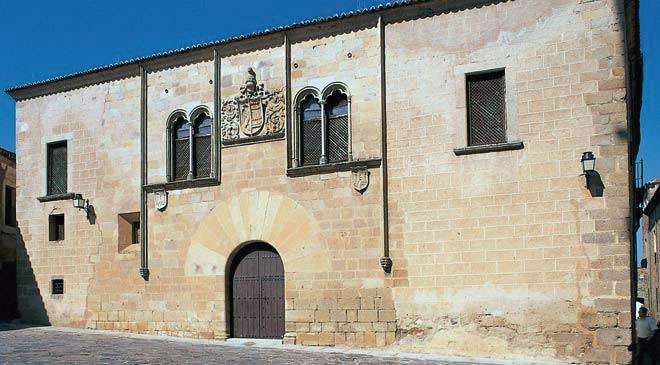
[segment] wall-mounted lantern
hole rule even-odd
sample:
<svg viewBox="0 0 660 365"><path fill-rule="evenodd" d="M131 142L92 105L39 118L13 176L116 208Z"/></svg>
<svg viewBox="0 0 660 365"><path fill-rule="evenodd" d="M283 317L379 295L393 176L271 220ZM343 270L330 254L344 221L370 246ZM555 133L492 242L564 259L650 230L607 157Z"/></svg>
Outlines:
<svg viewBox="0 0 660 365"><path fill-rule="evenodd" d="M599 173L595 170L595 166L596 158L592 151L583 152L581 159L582 168L586 181L586 187L590 192L593 197L603 197L604 185L601 178Z"/></svg>
<svg viewBox="0 0 660 365"><path fill-rule="evenodd" d="M81 194L75 194L73 198L73 205L74 207L79 209L83 209L86 211L89 204L89 202L83 198Z"/></svg>
<svg viewBox="0 0 660 365"><path fill-rule="evenodd" d="M594 155L591 151L587 151L582 154L581 160L583 172L586 175L590 173L595 170L595 163L596 159Z"/></svg>
<svg viewBox="0 0 660 365"><path fill-rule="evenodd" d="M93 206L89 204L89 200L83 198L81 194L75 193L73 199L73 205L75 208L84 210L86 212L86 216L88 220L92 223L95 221L95 217L94 208Z"/></svg>

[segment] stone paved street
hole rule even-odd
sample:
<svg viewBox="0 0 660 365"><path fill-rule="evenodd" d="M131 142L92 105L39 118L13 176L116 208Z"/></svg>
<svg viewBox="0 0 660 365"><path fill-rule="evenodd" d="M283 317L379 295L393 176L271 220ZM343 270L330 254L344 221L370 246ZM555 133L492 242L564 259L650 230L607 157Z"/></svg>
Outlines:
<svg viewBox="0 0 660 365"><path fill-rule="evenodd" d="M380 357L364 354L347 354L323 351L311 351L303 349L254 347L246 344L230 345L221 342L213 343L206 341L190 341L168 338L158 339L148 336L128 336L117 334L47 328L13 328L0 326L0 364L209 364L213 363L222 364L450 364L474 364L466 362L446 362L394 357Z"/></svg>

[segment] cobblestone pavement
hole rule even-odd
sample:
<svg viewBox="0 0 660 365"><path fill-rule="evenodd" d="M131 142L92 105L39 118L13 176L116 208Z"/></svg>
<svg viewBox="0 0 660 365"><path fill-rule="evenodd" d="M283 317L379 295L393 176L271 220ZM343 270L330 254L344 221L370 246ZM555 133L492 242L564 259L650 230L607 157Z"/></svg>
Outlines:
<svg viewBox="0 0 660 365"><path fill-rule="evenodd" d="M442 362L417 359L393 357L378 357L365 354L356 354L319 351L311 351L303 349L254 347L245 345L230 345L205 341L186 341L171 339L158 339L142 336L128 336L110 333L99 333L91 331L80 331L60 330L53 328L4 328L0 327L0 364L231 364L423 364L439 364L466 365L475 363L457 362Z"/></svg>

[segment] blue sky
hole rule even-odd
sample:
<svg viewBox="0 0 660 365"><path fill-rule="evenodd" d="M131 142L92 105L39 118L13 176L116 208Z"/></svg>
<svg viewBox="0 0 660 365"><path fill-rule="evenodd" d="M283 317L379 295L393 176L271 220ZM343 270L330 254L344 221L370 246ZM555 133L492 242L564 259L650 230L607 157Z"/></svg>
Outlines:
<svg viewBox="0 0 660 365"><path fill-rule="evenodd" d="M374 0L315 1L301 0L273 1L232 2L207 0L187 1L162 0L153 2L129 0L102 1L16 1L2 0L0 4L0 14L4 14L0 27L0 40L3 50L0 57L0 88L41 80L123 60L219 39L307 19L335 14L386 2ZM641 34L645 76L642 118L641 122L642 140L639 158L644 159L646 180L660 176L660 160L657 146L660 136L657 120L660 116L660 101L657 88L653 87L660 78L660 56L651 50L660 50L660 38L650 28L660 13L660 0L641 0ZM0 92L0 147L15 151L15 110L12 98Z"/></svg>

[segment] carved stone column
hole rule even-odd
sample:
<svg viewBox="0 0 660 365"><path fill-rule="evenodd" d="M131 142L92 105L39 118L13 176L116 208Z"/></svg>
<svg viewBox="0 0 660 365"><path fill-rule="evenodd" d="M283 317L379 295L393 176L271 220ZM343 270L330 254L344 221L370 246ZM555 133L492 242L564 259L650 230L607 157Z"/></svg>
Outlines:
<svg viewBox="0 0 660 365"><path fill-rule="evenodd" d="M294 108L293 118L291 123L292 127L292 139L291 143L292 149L292 167L295 168L299 166L299 139L298 134L299 136L299 131L300 126L298 122L298 114L299 110L297 104Z"/></svg>
<svg viewBox="0 0 660 365"><path fill-rule="evenodd" d="M327 135L326 129L327 119L325 113L325 104L326 104L325 100L320 100L319 103L321 107L321 156L319 162L321 164L327 164L327 138L326 133Z"/></svg>
<svg viewBox="0 0 660 365"><path fill-rule="evenodd" d="M190 121L188 121L189 131L189 172L187 176L187 180L192 180L194 178L193 169L193 164L194 160L193 155L194 151L193 148L194 136L193 123Z"/></svg>

